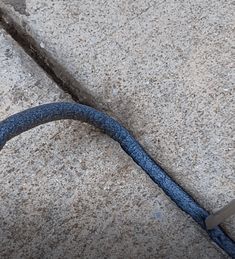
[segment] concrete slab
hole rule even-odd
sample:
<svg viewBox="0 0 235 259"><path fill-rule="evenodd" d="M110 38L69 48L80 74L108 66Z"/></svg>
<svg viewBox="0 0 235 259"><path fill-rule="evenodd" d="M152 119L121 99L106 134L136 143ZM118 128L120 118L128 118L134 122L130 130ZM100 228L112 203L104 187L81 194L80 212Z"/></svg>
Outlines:
<svg viewBox="0 0 235 259"><path fill-rule="evenodd" d="M46 124L25 133L9 141L1 152L0 169L0 258L154 258L228 258L211 241L202 229L169 200L166 196L122 150L118 144L92 127L82 123L70 121L63 121ZM0 29L0 121L9 115L35 105L55 101L70 100L35 64L4 31Z"/></svg>
<svg viewBox="0 0 235 259"><path fill-rule="evenodd" d="M235 106L233 56L232 40L234 25L234 7L231 1L174 1L114 1L47 1L26 0L23 5L25 14L19 13L16 4L0 5L30 34L38 41L39 45L51 55L70 72L87 91L96 97L97 103L104 103L106 109L128 127L157 161L189 192L209 211L214 212L223 206L235 197L234 154L235 150L234 139L235 122L234 117ZM235 216L224 223L225 230L235 239Z"/></svg>

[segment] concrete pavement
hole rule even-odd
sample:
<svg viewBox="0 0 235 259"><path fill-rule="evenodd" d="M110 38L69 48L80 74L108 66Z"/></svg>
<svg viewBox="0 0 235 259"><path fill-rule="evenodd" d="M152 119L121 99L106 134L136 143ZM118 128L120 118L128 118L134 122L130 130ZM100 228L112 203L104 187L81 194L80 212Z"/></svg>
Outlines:
<svg viewBox="0 0 235 259"><path fill-rule="evenodd" d="M16 1L4 1L8 5L0 5L19 25L35 38L41 48L47 52L59 63L64 66L95 101L130 129L154 158L196 199L212 213L235 197L234 160L234 136L235 122L233 118L235 109L234 92L234 72L232 60L233 53L232 42L234 22L233 17L233 7L229 1L194 1L194 3L165 1L110 2L89 1L43 1L29 0L20 4ZM156 225L156 232L152 233L153 221L146 225L146 215L139 216L138 225L142 221L150 247L158 245L159 250L140 245L143 234L139 235L136 245L130 245L139 256L153 256L160 251L166 251L158 256L193 258L200 252L210 257L219 256L206 254L207 249L195 249L191 238L195 235L200 241L202 233L190 219L181 219L182 214L143 173L132 164L134 172L140 171L146 182L142 187L143 178L139 179L142 190L152 197L157 189L161 195L156 198L161 201L167 222ZM131 162L123 155L114 166L109 156L119 157L116 147L110 151L110 143L106 147L110 152L100 159L112 164L106 166L112 168L122 168L120 160ZM107 238L98 245L95 237L91 246L86 248L84 254L92 247L100 247L100 254L105 253L110 256L112 248L101 249L102 245L107 244ZM235 239L235 222L233 216L223 224L228 233ZM121 251L127 239L127 233L120 244L113 250ZM198 229L189 231L189 237L184 231L183 224ZM101 150L95 155L99 156L103 149L98 145L88 150L93 154L94 150ZM181 215L176 220L181 227L174 227L173 218L175 213ZM89 163L89 174L94 174L97 163L93 165ZM118 224L110 223L110 233L117 231ZM154 198L150 206L142 211L150 211L156 202ZM139 188L130 200L131 209ZM131 225L133 236L138 232L135 225ZM34 88L31 94L36 96L36 100L41 100ZM131 252L124 249L122 256L130 256ZM119 217L124 217L120 200ZM75 144L68 143L66 153ZM137 179L133 177L131 186L136 184ZM173 243L170 239L181 240L185 241ZM122 198L128 194L123 189ZM154 237L151 244L149 232ZM107 199L105 193L100 200ZM121 188L117 184L116 191ZM161 238L154 240L160 234ZM113 241L112 246L119 241ZM68 164L65 157L64 164ZM130 211L130 217L134 214ZM165 207L171 206L170 210ZM91 217L87 223L92 221ZM172 250L172 254L167 254Z"/></svg>

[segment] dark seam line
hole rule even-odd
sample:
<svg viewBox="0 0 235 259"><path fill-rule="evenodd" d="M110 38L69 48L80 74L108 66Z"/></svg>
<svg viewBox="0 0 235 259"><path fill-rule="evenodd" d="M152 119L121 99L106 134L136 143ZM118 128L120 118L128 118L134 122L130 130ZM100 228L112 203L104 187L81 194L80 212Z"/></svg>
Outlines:
<svg viewBox="0 0 235 259"><path fill-rule="evenodd" d="M75 101L95 108L105 110L104 104L98 103L94 100L97 99L80 83L75 79L69 71L54 58L50 55L46 49L40 47L40 45L27 31L24 24L21 25L14 21L10 15L4 9L0 7L0 24L5 31L20 45L26 54L30 56L37 65L42 68L45 73L66 93Z"/></svg>
<svg viewBox="0 0 235 259"><path fill-rule="evenodd" d="M68 103L62 102L60 103L54 103L37 106L11 116L1 122L0 123L0 151L7 141L16 136L36 126L52 121L66 119L79 120L95 126L102 130L108 135L119 143L123 149L150 177L181 209L192 217L207 233L213 241L217 244L229 255L233 258L235 258L235 243L219 226L211 230L207 230L205 224L205 220L210 214L203 208L181 187L158 165L131 134L118 122L106 114L88 106L80 104Z"/></svg>

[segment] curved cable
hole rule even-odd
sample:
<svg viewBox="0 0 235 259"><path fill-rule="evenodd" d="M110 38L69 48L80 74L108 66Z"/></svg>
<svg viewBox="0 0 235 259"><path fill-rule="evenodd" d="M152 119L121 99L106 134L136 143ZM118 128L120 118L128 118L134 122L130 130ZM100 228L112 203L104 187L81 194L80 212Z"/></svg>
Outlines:
<svg viewBox="0 0 235 259"><path fill-rule="evenodd" d="M106 114L88 106L79 104L62 102L60 103L54 103L37 106L11 116L1 122L0 123L0 151L7 141L16 136L36 126L52 121L66 119L78 120L81 121L86 122L99 128L112 138L118 142L126 153L148 174L153 181L159 185L163 190L177 205L181 209L192 217L202 228L206 230L211 239L216 243L229 255L233 258L235 258L235 243L219 226L211 230L207 230L205 224L205 220L210 214L203 208L156 163L131 134L119 123Z"/></svg>

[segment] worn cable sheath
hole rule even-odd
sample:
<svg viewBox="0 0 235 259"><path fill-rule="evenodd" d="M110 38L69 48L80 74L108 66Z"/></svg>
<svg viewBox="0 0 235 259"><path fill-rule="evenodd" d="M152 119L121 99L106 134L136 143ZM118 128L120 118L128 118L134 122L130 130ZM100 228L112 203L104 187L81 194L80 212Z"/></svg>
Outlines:
<svg viewBox="0 0 235 259"><path fill-rule="evenodd" d="M235 243L219 226L211 230L206 230L205 224L205 220L210 214L203 208L181 187L158 165L131 134L118 122L106 114L88 106L74 103L59 102L41 105L15 114L0 122L0 151L7 141L16 136L30 129L42 124L52 121L65 119L69 119L83 121L95 126L101 129L108 135L119 143L123 149L150 177L177 205L181 209L188 214L207 232L211 239L225 251L229 255L233 258L235 258Z"/></svg>

